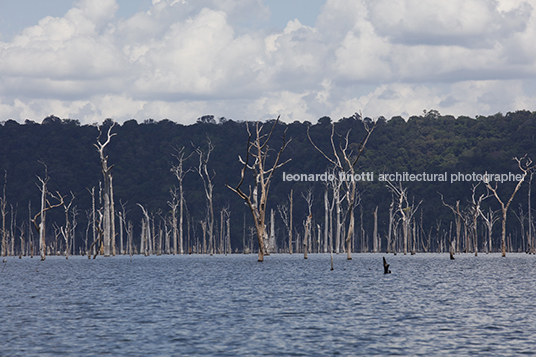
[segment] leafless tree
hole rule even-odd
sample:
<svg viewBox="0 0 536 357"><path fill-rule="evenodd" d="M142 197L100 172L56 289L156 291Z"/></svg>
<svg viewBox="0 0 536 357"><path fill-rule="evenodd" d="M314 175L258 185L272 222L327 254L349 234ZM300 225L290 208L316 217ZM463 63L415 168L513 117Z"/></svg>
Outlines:
<svg viewBox="0 0 536 357"><path fill-rule="evenodd" d="M400 215L402 221L403 237L403 252L405 256L407 254L409 238L410 230L410 225L414 215L422 202L422 199L416 206L414 203L410 204L408 199L407 192L407 188L404 188L400 181L398 186L396 186L391 182L387 180L387 186L393 193L397 198L397 209Z"/></svg>
<svg viewBox="0 0 536 357"><path fill-rule="evenodd" d="M7 171L5 171L4 180L3 191L3 195L0 199L0 213L2 217L2 241L1 254L2 256L6 256L8 251L7 246L8 245L7 238L7 233L6 222L7 210L6 211L7 204L6 196L7 176Z"/></svg>
<svg viewBox="0 0 536 357"><path fill-rule="evenodd" d="M481 194L477 199L476 194L476 190L480 184L480 182L472 186L472 193L469 211L471 218L471 226L473 241L473 249L476 257L478 253L478 236L477 232L478 222L478 217L481 216L481 205L484 200L491 196L489 191L485 194Z"/></svg>
<svg viewBox="0 0 536 357"><path fill-rule="evenodd" d="M177 231L176 222L173 226L173 254L184 254L184 249L183 251L184 243L183 221L184 213L184 201L183 182L186 174L193 170L191 168L185 169L184 166L184 162L192 156L193 152L188 155L185 154L184 147L180 148L175 148L175 153L172 155L177 159L178 163L172 166L171 171L173 172L179 183L178 190L178 197L175 198L179 205L178 232Z"/></svg>
<svg viewBox="0 0 536 357"><path fill-rule="evenodd" d="M273 163L270 168L267 161L270 149L268 145L276 126L279 121L279 117L275 121L269 133L263 134L264 125L259 122L255 123L255 129L254 134L251 133L248 122L246 125L248 136L245 159L238 157L243 166L241 170L241 178L236 188L227 184L225 185L246 202L252 214L255 225L259 247L258 261L263 262L265 253L263 249L266 229L265 226L265 220L270 184L276 169L287 163L290 159L284 162L280 162L281 156L288 143L284 134L282 143ZM248 194L244 193L241 187L245 178L245 174L247 170L251 170L254 175L254 189ZM254 160L250 165L250 156ZM258 197L260 191L260 197Z"/></svg>
<svg viewBox="0 0 536 357"><path fill-rule="evenodd" d="M526 155L520 159L516 157L514 159L518 164L518 166L523 173L521 178L515 188L508 201L504 202L499 196L497 190L497 183L493 187L488 179L485 181L486 187L491 190L493 194L501 206L502 217L501 244L502 256L505 257L506 255L506 223L507 213L510 206L516 194L520 188L526 177L530 172L533 168L532 164L532 160Z"/></svg>
<svg viewBox="0 0 536 357"><path fill-rule="evenodd" d="M392 199L389 210L389 223L388 227L387 244L387 253L389 253L391 248L391 243L393 240L393 227L395 216L394 209L395 203L395 199L394 195L392 195ZM394 248L393 251L394 253Z"/></svg>
<svg viewBox="0 0 536 357"><path fill-rule="evenodd" d="M49 180L48 171L48 167L42 162L45 168L45 173L44 178L37 176L40 183L41 199L41 207L40 211L36 214L32 220L32 222L39 235L39 242L41 261L45 260L46 254L46 243L45 238L46 234L46 212L50 210L63 205L64 201L64 197L58 192L55 194L49 193L47 185ZM53 199L58 202L52 205L47 197L49 197ZM37 218L41 218L39 224L37 222Z"/></svg>
<svg viewBox="0 0 536 357"><path fill-rule="evenodd" d="M532 217L531 198L531 193L532 181L533 175L535 171L533 168L530 172L528 183L529 186L528 191L528 213L527 211L528 219L528 235L527 239L529 243L530 247L530 253L535 254L536 252L536 242L533 241L533 221Z"/></svg>
<svg viewBox="0 0 536 357"><path fill-rule="evenodd" d="M304 240L303 244L304 248L304 258L307 259L308 250L312 248L310 242L311 233L312 213L312 207L314 199L313 191L313 187L309 187L306 191L301 194L307 204L308 210L308 215L304 223L305 232L304 233Z"/></svg>
<svg viewBox="0 0 536 357"><path fill-rule="evenodd" d="M95 146L100 155L101 165L104 180L103 203L103 220L102 224L103 228L103 238L104 256L108 257L112 252L115 256L115 214L113 194L113 184L111 171L114 165L108 166L108 157L104 152L112 137L116 135L116 133L112 134L112 130L115 125L115 122L108 128L106 141L101 144L101 138L102 132L100 127L99 130L99 135L97 138L97 143Z"/></svg>
<svg viewBox="0 0 536 357"><path fill-rule="evenodd" d="M75 197L74 193L71 190L71 199L68 204L64 201L63 205L65 217L65 226L60 226L60 231L65 242L65 254L67 260L68 258L71 245L72 233L73 233L72 228L72 223L69 218L69 212Z"/></svg>
<svg viewBox="0 0 536 357"><path fill-rule="evenodd" d="M380 243L378 235L378 219L377 214L378 210L378 206L377 205L374 211L373 210L374 220L373 240L373 251L374 253L378 253L381 248L380 245Z"/></svg>
<svg viewBox="0 0 536 357"><path fill-rule="evenodd" d="M20 226L18 226L19 231L19 235L21 247L19 258L23 257L21 256L26 256L26 244L24 236L26 230L25 223L24 221Z"/></svg>
<svg viewBox="0 0 536 357"><path fill-rule="evenodd" d="M142 226L141 245L140 254L144 254L147 256L152 254L151 247L152 247L151 240L152 242L151 231L151 220L148 211L139 203L137 204L142 210L144 218L142 220Z"/></svg>
<svg viewBox="0 0 536 357"><path fill-rule="evenodd" d="M330 139L333 156L329 156L314 143L310 136L309 127L307 133L309 140L314 147L318 151L346 177L355 177L355 167L366 146L367 142L375 127L376 123L370 126L364 121L364 125L366 133L357 148L355 153L350 149L349 131L344 135L338 151L334 141L335 127L332 123L332 130ZM346 233L347 259L351 261L351 243L354 232L354 203L357 196L357 180L347 180L347 186L348 214L349 218L348 229Z"/></svg>
<svg viewBox="0 0 536 357"><path fill-rule="evenodd" d="M119 221L120 225L120 235L119 233L120 241L120 254L122 255L126 253L126 250L124 244L124 237L123 233L127 228L127 215L126 206L127 202L124 203L120 200L121 211L118 212Z"/></svg>
<svg viewBox="0 0 536 357"><path fill-rule="evenodd" d="M210 173L208 169L208 164L211 152L214 150L214 146L209 138L207 137L207 152L198 147L195 150L199 157L199 166L197 167L197 171L203 181L205 196L207 203L207 216L206 225L209 241L209 253L211 256L214 252L213 248L214 242L214 223L213 192L214 185L212 181L214 177L214 172Z"/></svg>
<svg viewBox="0 0 536 357"><path fill-rule="evenodd" d="M490 207L488 211L486 214L482 211L480 211L481 216L483 219L487 229L487 239L488 241L486 245L487 247L487 253L492 252L492 236L493 226L500 218L499 211L493 211Z"/></svg>
<svg viewBox="0 0 536 357"><path fill-rule="evenodd" d="M171 209L171 218L170 216L172 230L173 254L183 254L183 246L181 237L183 236L180 227L178 230L177 213L178 209L181 205L180 192L177 188L170 188L171 200L172 201L168 201L168 204Z"/></svg>
<svg viewBox="0 0 536 357"><path fill-rule="evenodd" d="M282 205L278 205L277 207L278 211L288 233L289 229L289 206L288 204L284 204ZM292 253L292 243L290 240L289 245L289 252Z"/></svg>

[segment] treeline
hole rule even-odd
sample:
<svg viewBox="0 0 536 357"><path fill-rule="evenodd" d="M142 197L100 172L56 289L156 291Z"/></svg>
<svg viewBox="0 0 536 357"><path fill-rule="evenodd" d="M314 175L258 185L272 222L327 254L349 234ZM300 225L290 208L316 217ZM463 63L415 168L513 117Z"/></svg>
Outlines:
<svg viewBox="0 0 536 357"><path fill-rule="evenodd" d="M37 255L38 235L33 221L41 207L40 178L48 177L48 192L61 195L65 204L46 212L45 237L49 254L77 254L96 253L98 234L98 213L102 206L103 177L99 154L95 146L99 132L106 133L111 126L114 134L105 152L112 167L115 222L115 253L165 254L174 252L174 237L178 235L178 206L173 207L173 192L178 193L179 181L173 169L183 162L183 240L176 253L231 253L258 250L250 212L242 200L224 184L236 185L240 180L241 158L245 159L248 134L245 122L210 116L201 117L194 125L183 125L167 120L127 121L121 125L107 118L102 124L82 125L77 121L49 116L40 123L28 120L23 124L8 119L0 125L0 168L2 175L0 205L3 255ZM274 150L267 160L273 160L284 135L290 141L282 155L282 161L291 160L277 171L271 184L266 223L273 251L289 251L288 225L289 197L292 191L293 252L302 252L308 226L308 252L345 251L346 247L342 241L348 222L344 184L340 185L336 194L332 182L307 181L303 175L313 174L316 179L332 170L332 166L319 149L329 156L333 149L330 139L333 125L336 150L348 136L349 150L355 153L368 125L376 121L376 126L355 169L360 176L354 211L355 228L352 243L353 252L386 251L448 251L450 246L459 252L501 251L500 204L482 182L475 188L472 174L524 174L514 158L525 158L523 164L536 157L536 113L525 111L476 118L445 116L434 110L409 118L361 118L358 114L334 122L327 116L315 122L276 123L270 144ZM506 231L507 251L529 251L534 245L534 215L530 200L531 175L530 170L508 208ZM497 195L506 203L519 182L509 179L497 185ZM411 174L420 175L421 181L385 182L380 177L394 178L396 173L408 180ZM212 186L212 219L208 219L207 178ZM487 195L479 207L482 215L476 215L472 199ZM397 190L405 191L406 205L399 210ZM253 187L253 176L248 173L243 187ZM267 133L275 121L269 121L264 124ZM71 232L68 240L64 239L66 228ZM490 230L486 218L495 222ZM313 218L307 224L310 209Z"/></svg>

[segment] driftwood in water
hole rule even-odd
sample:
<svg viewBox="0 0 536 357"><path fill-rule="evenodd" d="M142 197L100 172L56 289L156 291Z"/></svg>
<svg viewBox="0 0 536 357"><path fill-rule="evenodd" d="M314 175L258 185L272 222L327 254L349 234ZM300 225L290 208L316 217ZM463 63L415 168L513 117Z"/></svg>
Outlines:
<svg viewBox="0 0 536 357"><path fill-rule="evenodd" d="M383 258L383 264L384 270L384 274L389 274L392 272L389 269L389 263L388 265L384 256Z"/></svg>

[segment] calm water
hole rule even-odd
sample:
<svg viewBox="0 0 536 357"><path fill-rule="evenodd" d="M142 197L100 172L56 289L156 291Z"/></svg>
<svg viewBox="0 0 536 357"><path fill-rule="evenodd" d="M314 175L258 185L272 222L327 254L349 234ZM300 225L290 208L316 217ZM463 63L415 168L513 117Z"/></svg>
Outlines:
<svg viewBox="0 0 536 357"><path fill-rule="evenodd" d="M414 256L386 255L393 274L383 275L382 254L355 254L353 261L346 261L345 255L335 256L335 271L330 271L329 255L313 255L306 261L299 255L273 255L258 263L255 255L211 256L170 256L98 258L94 260L78 257L48 257L43 263L37 258L8 258L0 267L0 356L131 355L165 356L170 355L435 355L515 355L536 353L536 257L522 254L510 254L505 258L495 255L458 255L456 261L450 261L448 255L424 254Z"/></svg>

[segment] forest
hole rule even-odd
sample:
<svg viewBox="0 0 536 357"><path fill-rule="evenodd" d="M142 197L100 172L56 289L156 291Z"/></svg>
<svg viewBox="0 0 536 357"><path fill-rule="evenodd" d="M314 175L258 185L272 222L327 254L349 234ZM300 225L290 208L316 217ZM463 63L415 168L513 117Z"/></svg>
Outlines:
<svg viewBox="0 0 536 357"><path fill-rule="evenodd" d="M110 119L84 126L76 120L49 116L40 123L30 120L20 123L12 119L0 122L0 227L2 256L86 255L93 258L99 255L146 254L317 253L342 253L379 252L413 254L423 252L479 253L498 252L536 252L534 209L531 204L531 191L536 153L536 112L520 111L474 117L442 115L435 109L407 118L367 118L358 114L335 121L328 117L319 118L316 123L302 122L285 123L276 119L260 122L247 122L209 115L198 118L194 125L182 125L166 119L159 121L148 119L140 123L133 119L120 124Z"/></svg>

